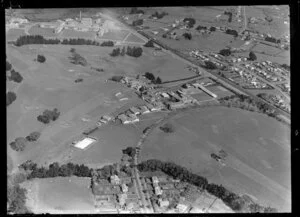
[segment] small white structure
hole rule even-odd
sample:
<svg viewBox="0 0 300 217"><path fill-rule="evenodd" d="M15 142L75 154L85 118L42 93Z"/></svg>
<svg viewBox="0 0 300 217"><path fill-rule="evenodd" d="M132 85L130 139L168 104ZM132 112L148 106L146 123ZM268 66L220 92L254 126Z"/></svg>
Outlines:
<svg viewBox="0 0 300 217"><path fill-rule="evenodd" d="M80 149L85 149L90 145L96 141L96 139L88 137L85 138L77 142L75 142L77 143L73 146Z"/></svg>

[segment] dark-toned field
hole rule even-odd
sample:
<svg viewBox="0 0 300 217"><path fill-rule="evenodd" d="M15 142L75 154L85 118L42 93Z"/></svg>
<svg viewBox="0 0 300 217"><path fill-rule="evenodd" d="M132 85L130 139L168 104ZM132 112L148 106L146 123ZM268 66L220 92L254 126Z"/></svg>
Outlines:
<svg viewBox="0 0 300 217"><path fill-rule="evenodd" d="M157 129L149 136L142 149L142 156L143 160L153 158L157 158L163 160L170 160L190 168L195 172L208 178L209 181L221 184L238 193L246 193L251 195L261 203L276 207L282 212L289 212L291 208L290 138L290 129L275 120L261 114L248 112L242 110L219 107L211 108L200 109L198 112L192 111L177 116L170 121L175 127L175 132L171 134L165 134L161 130ZM211 153L219 151L221 149L225 150L229 155L225 162L227 166L222 166L210 157Z"/></svg>

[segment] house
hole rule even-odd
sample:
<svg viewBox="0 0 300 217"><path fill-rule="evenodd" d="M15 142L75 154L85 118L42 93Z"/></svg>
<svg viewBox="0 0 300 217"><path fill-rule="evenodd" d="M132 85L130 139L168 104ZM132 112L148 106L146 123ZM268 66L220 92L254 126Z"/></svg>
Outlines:
<svg viewBox="0 0 300 217"><path fill-rule="evenodd" d="M152 179L153 184L154 183L158 183L159 181L157 176L153 176Z"/></svg>
<svg viewBox="0 0 300 217"><path fill-rule="evenodd" d="M131 122L128 120L128 116L124 115L126 114L122 114L118 116L118 120L119 118L123 124L127 124Z"/></svg>
<svg viewBox="0 0 300 217"><path fill-rule="evenodd" d="M102 118L98 121L104 124L108 123L106 122L108 121L104 119Z"/></svg>
<svg viewBox="0 0 300 217"><path fill-rule="evenodd" d="M184 204L180 203L179 204L178 203L176 207L180 213L184 212L187 208L188 206Z"/></svg>
<svg viewBox="0 0 300 217"><path fill-rule="evenodd" d="M139 117L138 119L137 116L133 114L129 114L129 119L130 123L134 123L139 121Z"/></svg>
<svg viewBox="0 0 300 217"><path fill-rule="evenodd" d="M131 107L129 110L135 115L140 114L141 113L139 109L135 107Z"/></svg>
<svg viewBox="0 0 300 217"><path fill-rule="evenodd" d="M118 185L120 184L120 178L116 175L112 175L110 178L111 184Z"/></svg>
<svg viewBox="0 0 300 217"><path fill-rule="evenodd" d="M155 189L155 194L158 195L162 195L163 192L162 192L161 188L157 185L156 187L155 185L154 191Z"/></svg>
<svg viewBox="0 0 300 217"><path fill-rule="evenodd" d="M152 104L148 104L146 105L149 110L152 111L153 111L154 107Z"/></svg>
<svg viewBox="0 0 300 217"><path fill-rule="evenodd" d="M113 117L106 115L105 115L101 117L105 120L107 120L107 122L108 122L113 119L111 118Z"/></svg>
<svg viewBox="0 0 300 217"><path fill-rule="evenodd" d="M160 207L165 207L169 206L169 201L167 200L162 200L160 197L158 201Z"/></svg>
<svg viewBox="0 0 300 217"><path fill-rule="evenodd" d="M169 95L167 93L163 92L160 94L165 98L169 98Z"/></svg>
<svg viewBox="0 0 300 217"><path fill-rule="evenodd" d="M140 109L141 113L143 114L150 113L149 109L145 106L141 106Z"/></svg>

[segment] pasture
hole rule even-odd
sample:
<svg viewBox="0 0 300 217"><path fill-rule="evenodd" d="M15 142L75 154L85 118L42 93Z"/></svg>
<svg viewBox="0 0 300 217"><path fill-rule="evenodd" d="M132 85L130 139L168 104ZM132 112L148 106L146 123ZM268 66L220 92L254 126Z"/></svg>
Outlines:
<svg viewBox="0 0 300 217"><path fill-rule="evenodd" d="M141 155L143 160L157 158L164 161L169 160L189 168L196 173L208 178L209 181L224 185L228 188L237 193L248 194L253 195L260 203L277 207L280 212L289 212L291 208L290 135L290 129L286 126L264 115L241 110L222 107L212 107L201 109L197 111L190 111L173 118L169 122L175 126L175 132L171 134L166 134L157 128L152 132L143 145ZM225 162L227 166L223 166L210 157L211 153L219 151L221 148L229 154Z"/></svg>
<svg viewBox="0 0 300 217"><path fill-rule="evenodd" d="M20 36L25 35L26 35L24 30L22 29L9 29L6 33L6 41L13 41L17 40Z"/></svg>
<svg viewBox="0 0 300 217"><path fill-rule="evenodd" d="M38 23L37 25L32 26L28 31L29 34L32 35L42 35L44 37L57 37L57 33L56 35L55 30L54 28L43 28L39 27Z"/></svg>

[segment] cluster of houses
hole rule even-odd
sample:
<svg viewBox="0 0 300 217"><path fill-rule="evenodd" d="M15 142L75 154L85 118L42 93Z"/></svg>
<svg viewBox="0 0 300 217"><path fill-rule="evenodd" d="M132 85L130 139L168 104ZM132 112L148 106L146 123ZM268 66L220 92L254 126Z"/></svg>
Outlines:
<svg viewBox="0 0 300 217"><path fill-rule="evenodd" d="M232 72L237 73L238 73L239 76L234 78L230 77L226 78L238 84L241 83L246 83L242 86L246 88L251 88L260 89L267 88L268 86L268 85L260 80L255 76L253 75L249 72L243 70L237 67L231 67ZM238 79L242 79L241 81Z"/></svg>
<svg viewBox="0 0 300 217"><path fill-rule="evenodd" d="M101 116L101 117L99 121L98 121L96 125L99 126L106 124L110 121L113 120L113 119L114 118L109 115L105 115Z"/></svg>
<svg viewBox="0 0 300 217"><path fill-rule="evenodd" d="M22 25L30 23L29 22L28 20L24 18L13 17L9 19L6 22L6 30L8 30L12 28L19 28L21 24Z"/></svg>
<svg viewBox="0 0 300 217"><path fill-rule="evenodd" d="M246 68L265 78L267 80L271 82L278 82L286 80L282 77L277 75L280 74L278 73L284 74L284 71L281 69L271 64L273 63L269 61L264 61L262 62L258 62L251 64L252 63L244 64L244 65Z"/></svg>
<svg viewBox="0 0 300 217"><path fill-rule="evenodd" d="M112 175L109 179L109 181L104 179L97 180L96 178L92 186L92 191L95 196L96 202L96 206L103 211L106 209L116 210L117 209L120 211L134 211L138 212L140 209L141 201L140 201L131 177L120 177L117 175Z"/></svg>
<svg viewBox="0 0 300 217"><path fill-rule="evenodd" d="M214 60L209 57L210 56L211 56L217 59L221 60L222 57L221 56L217 54L211 53L207 55L208 54L205 54L199 50L195 49L191 51L190 50L189 55L192 57L197 58L195 59L200 60L204 62L206 61L210 61L219 67L224 67L225 65L220 62Z"/></svg>
<svg viewBox="0 0 300 217"><path fill-rule="evenodd" d="M281 88L281 90L285 92L290 94L290 83L282 83L284 84L280 84L276 85L280 88Z"/></svg>

